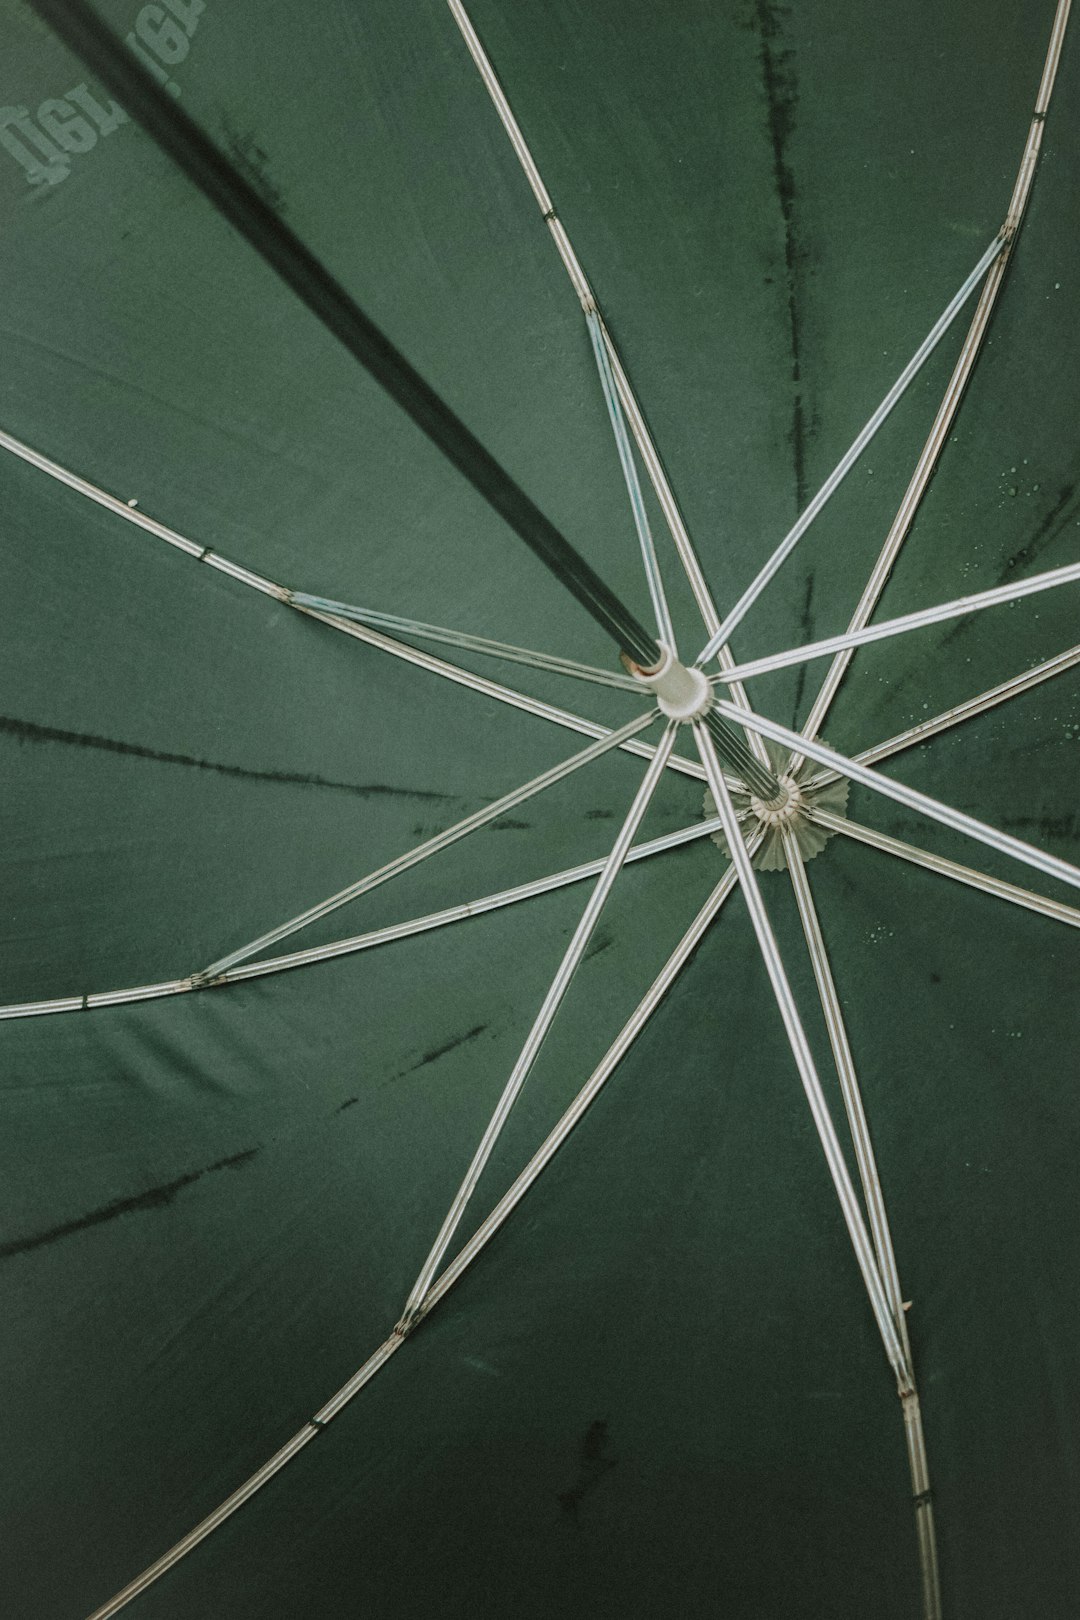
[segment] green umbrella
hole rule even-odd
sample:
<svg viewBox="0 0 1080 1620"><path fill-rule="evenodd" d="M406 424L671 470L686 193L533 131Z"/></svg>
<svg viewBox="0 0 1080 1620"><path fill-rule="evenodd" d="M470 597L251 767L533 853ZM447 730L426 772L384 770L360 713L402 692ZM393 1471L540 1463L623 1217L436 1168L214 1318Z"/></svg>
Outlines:
<svg viewBox="0 0 1080 1620"><path fill-rule="evenodd" d="M1075 1062L1075 635L1077 363L1071 252L1078 186L1076 53L1063 47L1068 9L727 7L263 6L7 4L0 137L7 302L0 405L8 625L5 1031L8 1536L4 1590L18 1615L279 1615L1069 1615L1077 1609Z"/></svg>

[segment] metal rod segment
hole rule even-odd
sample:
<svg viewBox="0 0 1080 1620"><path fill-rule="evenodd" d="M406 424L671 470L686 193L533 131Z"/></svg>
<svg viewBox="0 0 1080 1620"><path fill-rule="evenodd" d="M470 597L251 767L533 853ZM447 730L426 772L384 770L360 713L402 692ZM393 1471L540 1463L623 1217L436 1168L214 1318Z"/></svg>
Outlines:
<svg viewBox="0 0 1080 1620"><path fill-rule="evenodd" d="M465 670L432 654L398 641L368 626L294 603L297 611L415 666L435 673L450 681L583 735L601 738L612 735L608 727ZM668 761L669 769L703 780L701 763L673 752ZM623 751L651 759L656 746L632 737L619 745Z"/></svg>
<svg viewBox="0 0 1080 1620"><path fill-rule="evenodd" d="M223 1524L242 1506L285 1467L309 1442L315 1439L338 1410L384 1365L402 1344L402 1339L395 1335L383 1343L329 1403L307 1423L272 1457L191 1531L106 1603L95 1610L87 1620L110 1620Z"/></svg>
<svg viewBox="0 0 1080 1620"><path fill-rule="evenodd" d="M29 0L33 8L84 61L203 194L378 383L623 650L645 667L653 667L661 658L655 640L445 402L433 390L286 223L83 0Z"/></svg>
<svg viewBox="0 0 1080 1620"><path fill-rule="evenodd" d="M843 816L839 816L812 804L805 811L810 820L847 837L1001 899L1075 928L1080 928L1080 910L902 841Z"/></svg>
<svg viewBox="0 0 1080 1620"><path fill-rule="evenodd" d="M729 868L600 1064L511 1188L427 1294L415 1320L418 1324L449 1291L499 1229L589 1107L684 966L734 886L734 871ZM327 1425L407 1340L395 1332L288 1443L192 1531L92 1616L88 1620L109 1620L215 1530Z"/></svg>
<svg viewBox="0 0 1080 1620"><path fill-rule="evenodd" d="M427 623L403 616L373 610L301 592L291 592L292 605L317 609L332 616L341 617L376 628L456 647L465 651L498 658L598 684L640 693L640 683L628 675L598 668L570 659Z"/></svg>
<svg viewBox="0 0 1080 1620"><path fill-rule="evenodd" d="M859 1203L827 1105L803 1026L725 781L707 727L697 722L693 729L711 791L724 824L725 835L796 1066L799 1073L877 1326L901 1395L913 1387L909 1363L893 1317Z"/></svg>
<svg viewBox="0 0 1080 1620"><path fill-rule="evenodd" d="M660 640L677 656L677 645L658 560L619 397L597 312L591 308L585 312L590 339L629 499Z"/></svg>
<svg viewBox="0 0 1080 1620"><path fill-rule="evenodd" d="M209 983L234 966L430 857L596 759L618 745L620 740L644 729L656 719L656 712L652 711L634 719L625 726L460 821L307 910L209 965L194 976L199 982ZM651 773L660 757L665 765L672 741L667 736L649 765Z"/></svg>
<svg viewBox="0 0 1080 1620"><path fill-rule="evenodd" d="M914 1383L914 1366L890 1227L864 1105L840 1003L798 841L788 830L783 833L785 854L840 1084L879 1268L893 1318ZM941 1620L941 1598L934 1522L929 1496L930 1487L928 1462L918 1397L914 1389L902 1398L921 1573L924 1620Z"/></svg>
<svg viewBox="0 0 1080 1620"><path fill-rule="evenodd" d="M707 662L730 637L736 627L781 566L880 428L940 341L1003 246L1002 237L993 240L880 404L838 464L708 642L695 662L699 666Z"/></svg>
<svg viewBox="0 0 1080 1620"><path fill-rule="evenodd" d="M1080 563L1072 563L978 593L970 593L958 598L894 618L736 665L730 671L731 675L743 680L782 668L807 662L837 651L855 648L1014 601L1080 580ZM721 683L728 679L728 673L710 678Z"/></svg>
<svg viewBox="0 0 1080 1620"><path fill-rule="evenodd" d="M261 576L163 524L40 453L8 433L0 430L0 447L146 533L151 534L203 564L282 603L334 629L464 687L578 733L599 738L609 733L607 728L570 711L542 701L464 669L336 615L307 607L285 586ZM703 780L700 762L672 753L669 768ZM641 757L652 757L653 745L631 739L621 747ZM627 676L627 681L640 691L640 685Z"/></svg>
<svg viewBox="0 0 1080 1620"><path fill-rule="evenodd" d="M906 1325L895 1255L870 1133L851 1048L816 909L797 839L786 829L781 833L790 877L839 1080L881 1278L899 1336L908 1351Z"/></svg>
<svg viewBox="0 0 1080 1620"><path fill-rule="evenodd" d="M696 949L707 930L736 886L737 878L734 868L730 866L636 1009L590 1077L530 1161L477 1230L433 1284L418 1314L425 1317L456 1283L514 1210L590 1107ZM764 835L757 829L747 845L752 856Z"/></svg>
<svg viewBox="0 0 1080 1620"><path fill-rule="evenodd" d="M721 625L718 613L663 463L597 300L554 205L496 73L461 0L448 0L448 5L523 170L585 316L596 322L623 411L706 627L710 634ZM748 740L752 752L771 777L770 763L759 738L752 733ZM742 685L734 681L730 688L732 699L741 706L749 707ZM734 661L729 650L724 646L717 655L725 667Z"/></svg>
<svg viewBox="0 0 1080 1620"><path fill-rule="evenodd" d="M1006 240L1002 251L991 267L983 287L961 351L928 436L868 582L847 628L853 631L868 623L916 514L943 449L977 359L1004 279L1034 178L1036 162L1071 0L1059 0L1034 113L1002 233ZM837 653L814 702L802 731L812 737L819 734L854 653L853 647ZM792 769L797 771L802 759L797 756L792 759Z"/></svg>
<svg viewBox="0 0 1080 1620"><path fill-rule="evenodd" d="M407 1330L416 1316L511 1111L530 1072L587 947L597 921L662 774L666 756L674 742L676 726L669 723L654 760L649 765L602 872L573 935L469 1167L406 1302L400 1326Z"/></svg>
<svg viewBox="0 0 1080 1620"><path fill-rule="evenodd" d="M368 950L517 903L599 875L605 864L606 856L499 892L393 925L269 959L245 962L215 978L213 988L269 975ZM84 993L73 996L0 1006L0 1020L97 1009L157 999L212 987L190 977L113 991ZM627 852L626 865L710 836L721 829L720 818L712 817L635 846Z"/></svg>
<svg viewBox="0 0 1080 1620"><path fill-rule="evenodd" d="M858 753L854 757L858 763L870 765L927 739L999 704L1080 663L1080 645L1076 645L1033 668ZM804 786L817 787L837 778L838 772L822 771L809 780Z"/></svg>
<svg viewBox="0 0 1080 1620"><path fill-rule="evenodd" d="M783 726L754 714L747 715L718 699L717 707L776 741L802 752L838 773L972 838L1076 888L1080 888L1080 870L1068 863L920 792L859 764L816 740L810 740Z"/></svg>

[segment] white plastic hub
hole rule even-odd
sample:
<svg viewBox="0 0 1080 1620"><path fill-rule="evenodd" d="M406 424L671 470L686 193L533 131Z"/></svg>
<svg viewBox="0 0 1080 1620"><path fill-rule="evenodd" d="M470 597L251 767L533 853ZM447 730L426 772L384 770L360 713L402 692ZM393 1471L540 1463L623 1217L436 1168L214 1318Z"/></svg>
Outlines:
<svg viewBox="0 0 1080 1620"><path fill-rule="evenodd" d="M646 673L635 668L634 677L656 694L661 711L671 720L687 723L703 718L713 703L713 691L703 671L683 665L665 644L661 642L662 661L656 670Z"/></svg>

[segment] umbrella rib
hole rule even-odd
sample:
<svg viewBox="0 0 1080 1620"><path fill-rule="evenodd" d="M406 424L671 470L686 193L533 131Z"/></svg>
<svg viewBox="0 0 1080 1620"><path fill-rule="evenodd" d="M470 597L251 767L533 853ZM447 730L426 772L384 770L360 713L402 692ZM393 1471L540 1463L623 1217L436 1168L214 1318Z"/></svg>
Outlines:
<svg viewBox="0 0 1080 1620"><path fill-rule="evenodd" d="M212 986L190 977L112 991L83 993L72 996L0 1006L0 1020L99 1009L172 996L270 975L371 949L490 912L599 875L605 864L606 856L514 887L383 928L281 956L244 963L217 976ZM722 827L715 816L631 847L625 859L628 865L712 835Z"/></svg>
<svg viewBox="0 0 1080 1620"><path fill-rule="evenodd" d="M903 841L815 805L809 805L805 812L809 819L831 830L906 861L1075 928L1080 928L1080 909L1010 883Z"/></svg>
<svg viewBox="0 0 1080 1620"><path fill-rule="evenodd" d="M734 867L728 868L644 997L590 1077L534 1155L481 1225L432 1285L416 1318L419 1323L456 1283L511 1214L580 1121L693 954L704 935L738 882ZM752 856L764 836L757 828L746 844Z"/></svg>
<svg viewBox="0 0 1080 1620"><path fill-rule="evenodd" d="M446 1L524 172L585 316L595 316L621 405L707 631L712 634L720 625L720 618L669 479L603 314L515 117L501 83L461 0ZM757 737L752 733L749 742L762 765L769 766L768 756ZM730 688L733 701L749 707L742 685L734 682ZM725 668L735 661L726 645L719 650L718 658Z"/></svg>
<svg viewBox="0 0 1080 1620"><path fill-rule="evenodd" d="M199 984L209 984L238 964L432 856L598 758L619 745L620 741L651 725L658 713L651 710L629 722L622 728L551 768L360 879L282 924L215 961L193 976ZM670 739L665 732L665 738L650 761L649 772L664 768L670 748Z"/></svg>
<svg viewBox="0 0 1080 1620"><path fill-rule="evenodd" d="M817 912L798 841L789 828L783 828L782 835L789 874L805 938L842 1095L881 1278L911 1374L912 1390L902 1398L922 1581L924 1620L941 1620L941 1601L934 1519L927 1456L911 1350L892 1237L866 1113L850 1043Z"/></svg>
<svg viewBox="0 0 1080 1620"><path fill-rule="evenodd" d="M962 349L925 444L871 574L848 627L853 632L868 624L936 467L977 358L1004 278L1030 193L1065 32L1071 0L1058 0L1036 103L1002 233L1007 238L1002 252L993 264L985 282ZM815 737L825 720L851 660L854 648L838 652L813 703L803 733ZM797 770L800 761L796 756L791 765Z"/></svg>
<svg viewBox="0 0 1080 1620"><path fill-rule="evenodd" d="M663 771L665 759L674 742L677 726L674 722L668 724L657 753L648 767L613 846L474 1155L428 1255L407 1298L399 1325L404 1332L412 1325L430 1289L438 1269L512 1109L539 1054L542 1045L582 959L612 887L624 863L634 835L646 811Z"/></svg>
<svg viewBox="0 0 1080 1620"><path fill-rule="evenodd" d="M875 435L943 337L988 269L1006 244L1000 234L995 237L881 402L829 476L705 646L695 662L700 668L729 640L734 630L785 561Z"/></svg>
<svg viewBox="0 0 1080 1620"><path fill-rule="evenodd" d="M291 605L316 609L335 617L341 617L376 628L456 647L465 651L490 656L598 684L640 693L641 685L632 676L602 669L556 655L505 643L485 637L305 593L294 591L291 595Z"/></svg>
<svg viewBox="0 0 1080 1620"><path fill-rule="evenodd" d="M1080 645L1076 645L1033 668L858 753L854 757L858 763L870 765L921 742L1001 703L1080 663ZM822 771L806 781L803 786L816 788L839 778L840 772ZM797 768L794 759L788 771Z"/></svg>
<svg viewBox="0 0 1080 1620"><path fill-rule="evenodd" d="M977 593L973 593L884 621L735 665L730 675L745 680L754 676L814 660L834 652L855 648L1014 601L1080 580L1080 561ZM727 681L729 673L709 677L715 682Z"/></svg>
<svg viewBox="0 0 1080 1620"><path fill-rule="evenodd" d="M627 491L660 641L677 654L676 640L657 555L610 359L597 312L593 307L585 310L586 323Z"/></svg>
<svg viewBox="0 0 1080 1620"><path fill-rule="evenodd" d="M233 579L277 600L310 618L466 688L577 733L598 738L609 734L609 729L572 712L534 698L335 615L306 607L293 599L293 591L226 558L208 546L204 546L129 505L0 429L0 447L134 526ZM702 779L700 764L674 754L669 762L671 769ZM640 757L652 757L653 746L631 739L621 746Z"/></svg>
<svg viewBox="0 0 1080 1620"><path fill-rule="evenodd" d="M730 717L739 716L740 723L756 728L765 736L803 753L838 773L976 840L1074 887L1080 888L1080 869L944 803L868 768L817 741L802 737L795 731L759 716L736 710L733 705L718 700L717 707Z"/></svg>
<svg viewBox="0 0 1080 1620"><path fill-rule="evenodd" d="M735 885L734 868L728 869L593 1073L510 1188L429 1291L413 1325L418 1326L451 1289L501 1227L586 1112L694 952ZM276 1454L175 1545L90 1616L88 1620L109 1620L206 1539L290 1462L312 1440L316 1438L407 1340L404 1334L396 1329L313 1417ZM762 836L758 832L750 846L751 854Z"/></svg>
<svg viewBox="0 0 1080 1620"><path fill-rule="evenodd" d="M699 722L694 724L695 738L713 797L724 824L725 835L792 1054L802 1084L881 1339L901 1396L913 1391L909 1361L893 1316L877 1259L829 1110L795 1001L728 790L707 728Z"/></svg>

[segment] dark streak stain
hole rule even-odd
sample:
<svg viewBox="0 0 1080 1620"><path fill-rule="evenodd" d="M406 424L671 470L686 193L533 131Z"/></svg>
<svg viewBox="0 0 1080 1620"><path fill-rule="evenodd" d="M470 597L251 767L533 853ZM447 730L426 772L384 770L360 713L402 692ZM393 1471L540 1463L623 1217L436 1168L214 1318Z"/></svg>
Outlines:
<svg viewBox="0 0 1080 1620"><path fill-rule="evenodd" d="M532 824L507 816L498 818L489 823L490 827L495 830L528 830Z"/></svg>
<svg viewBox="0 0 1080 1620"><path fill-rule="evenodd" d="M798 269L803 256L799 246L795 218L796 187L788 156L788 143L794 127L798 98L792 52L781 45L780 7L771 0L756 0L756 19L761 42L760 57L772 151L774 183L783 222L785 282L791 357L792 400L792 423L790 435L794 465L797 510L802 511L807 501L805 458L807 432L801 378L801 339L797 295Z"/></svg>
<svg viewBox="0 0 1080 1620"><path fill-rule="evenodd" d="M227 117L221 120L227 149L234 163L244 174L264 203L280 215L284 212L284 193L271 175L269 155L258 143L252 131L243 132L236 128Z"/></svg>
<svg viewBox="0 0 1080 1620"><path fill-rule="evenodd" d="M608 1444L608 1423L599 1419L590 1424L580 1444L577 1479L571 1489L557 1494L557 1499L564 1514L574 1523L578 1522L580 1505L583 1499L616 1464L617 1459L605 1455Z"/></svg>
<svg viewBox="0 0 1080 1620"><path fill-rule="evenodd" d="M611 810L598 808L590 810L585 813L585 819L590 820L606 820L613 819L615 812Z"/></svg>
<svg viewBox="0 0 1080 1620"><path fill-rule="evenodd" d="M84 1215L27 1237L0 1244L0 1260L47 1246L81 1231L125 1216L168 1207L180 1192L208 1175L226 1169L236 1169L249 1162L258 1154L260 1148L251 1148L229 1156L199 1170L185 1174L172 1181L126 1198L116 1199Z"/></svg>
<svg viewBox="0 0 1080 1620"><path fill-rule="evenodd" d="M338 1114L357 1104L359 1100L356 1095L345 1100L336 1110Z"/></svg>
<svg viewBox="0 0 1080 1620"><path fill-rule="evenodd" d="M1056 816L1046 814L1039 816L1027 815L1001 818L1001 825L1007 830L1021 831L1026 830L1036 830L1050 838L1067 839L1073 838L1077 831L1077 817L1075 812L1069 812Z"/></svg>
<svg viewBox="0 0 1080 1620"><path fill-rule="evenodd" d="M0 715L0 732L14 736L21 743L43 743L54 742L147 759L156 762L206 770L229 777L291 785L320 787L346 792L360 797L389 796L422 801L446 801L452 796L428 790L402 789L383 784L353 784L302 773L263 771L201 759L181 753L167 752L92 734L86 734L38 724Z"/></svg>
<svg viewBox="0 0 1080 1620"><path fill-rule="evenodd" d="M607 950L614 942L614 935L601 933L597 936L594 942L587 951L584 960L589 960Z"/></svg>
<svg viewBox="0 0 1080 1620"><path fill-rule="evenodd" d="M1067 483L1060 489L1054 504L1026 543L1004 563L998 577L998 583L1008 583L1010 575L1014 569L1023 569L1033 562L1042 548L1057 535L1073 515L1071 504L1075 489L1075 483Z"/></svg>
<svg viewBox="0 0 1080 1620"><path fill-rule="evenodd" d="M800 627L805 643L814 640L814 620L812 608L815 580L815 576L812 572L807 578L803 605L800 620ZM809 667L806 662L798 666L798 676L794 701L793 726L797 724L800 711Z"/></svg>
<svg viewBox="0 0 1080 1620"><path fill-rule="evenodd" d="M224 1169L237 1169L248 1163L256 1156L260 1149L252 1148L237 1153L222 1159L210 1165L205 1173L215 1172Z"/></svg>
<svg viewBox="0 0 1080 1620"><path fill-rule="evenodd" d="M399 1079L433 1062L459 1047L474 1040L486 1031L489 1025L481 1024L427 1052L416 1062L393 1077Z"/></svg>

